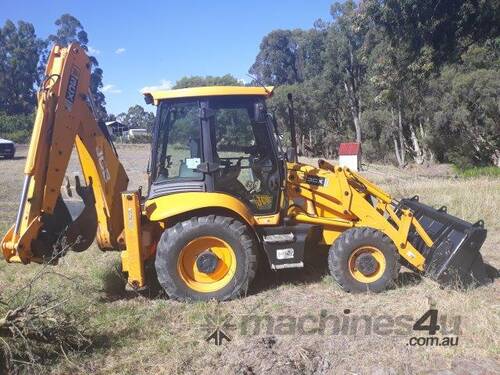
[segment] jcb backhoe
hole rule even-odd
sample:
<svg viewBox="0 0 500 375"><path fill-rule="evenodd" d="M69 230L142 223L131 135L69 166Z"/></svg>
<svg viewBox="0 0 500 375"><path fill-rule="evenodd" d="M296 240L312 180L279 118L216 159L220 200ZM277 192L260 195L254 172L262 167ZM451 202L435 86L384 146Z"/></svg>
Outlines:
<svg viewBox="0 0 500 375"><path fill-rule="evenodd" d="M317 167L298 163L294 147L295 127L291 120L292 146L286 153L281 150L276 124L266 110L266 99L272 95L272 87L202 87L145 93L146 102L157 106L150 161L148 191L127 191L128 179L106 128L95 120L92 98L89 93L90 63L85 51L77 43L64 48L56 46L52 49L46 70L46 78L38 96L38 109L26 164L20 204L15 223L2 240L1 246L6 262L55 262L68 250L84 251L95 239L100 250L120 250L123 271L127 273L129 287L139 289L148 287L144 264L153 260L159 282L171 298L183 300L231 299L245 294L256 273L259 258L275 270L303 267L305 251L321 251L319 244L329 245L328 264L331 274L344 290L352 292L383 291L393 285L401 264L445 284L481 284L488 280L479 250L486 236L482 221L471 224L449 215L444 208L436 210L419 202L417 197L397 201L358 173L320 160ZM80 160L84 184L75 184L85 206L79 217L73 219L60 193L73 146Z"/></svg>

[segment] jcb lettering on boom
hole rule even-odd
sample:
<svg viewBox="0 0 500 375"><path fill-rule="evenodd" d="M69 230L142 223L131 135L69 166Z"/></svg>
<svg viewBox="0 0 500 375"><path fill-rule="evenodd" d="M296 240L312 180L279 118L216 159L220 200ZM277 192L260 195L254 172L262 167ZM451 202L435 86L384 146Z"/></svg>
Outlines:
<svg viewBox="0 0 500 375"><path fill-rule="evenodd" d="M65 95L66 103L66 107L68 111L71 111L75 100L75 97L77 93L78 83L80 74L80 70L75 66L73 66L70 74L66 91L66 97Z"/></svg>

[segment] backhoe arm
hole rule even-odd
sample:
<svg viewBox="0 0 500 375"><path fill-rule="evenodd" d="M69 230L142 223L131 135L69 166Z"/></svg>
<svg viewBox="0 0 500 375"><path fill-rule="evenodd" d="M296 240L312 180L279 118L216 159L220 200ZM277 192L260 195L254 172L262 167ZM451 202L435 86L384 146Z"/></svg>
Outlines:
<svg viewBox="0 0 500 375"><path fill-rule="evenodd" d="M119 160L105 127L99 126L95 118L90 90L91 63L83 48L74 43L65 48L54 46L50 54L46 69L46 78L38 95L38 107L24 172L25 176L16 221L2 240L1 246L5 260L10 262L53 261L67 249L82 251L89 247L96 236L100 249L118 248L118 239L123 229L123 217L120 193L127 188L128 178ZM78 154L86 186L81 186L77 178L77 191L82 198L85 206L79 217L73 220L60 195L60 191L74 145Z"/></svg>

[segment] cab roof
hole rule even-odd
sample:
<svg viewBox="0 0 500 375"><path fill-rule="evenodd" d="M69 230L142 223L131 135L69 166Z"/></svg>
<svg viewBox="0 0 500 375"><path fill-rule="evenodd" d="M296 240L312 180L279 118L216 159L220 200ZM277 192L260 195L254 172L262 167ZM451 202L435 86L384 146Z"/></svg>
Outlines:
<svg viewBox="0 0 500 375"><path fill-rule="evenodd" d="M251 95L270 97L272 94L274 87L270 86L265 87L259 86L260 87L238 86L205 86L203 87L197 87L178 89L143 92L147 104L151 104L158 105L159 101L163 100L183 98L220 96L253 96Z"/></svg>

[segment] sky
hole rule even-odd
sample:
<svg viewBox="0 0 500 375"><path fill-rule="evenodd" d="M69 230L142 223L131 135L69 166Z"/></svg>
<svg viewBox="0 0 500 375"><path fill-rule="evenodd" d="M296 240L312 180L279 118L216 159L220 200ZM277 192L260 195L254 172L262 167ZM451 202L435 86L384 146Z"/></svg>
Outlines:
<svg viewBox="0 0 500 375"><path fill-rule="evenodd" d="M275 29L310 28L318 17L328 21L330 5L334 0L261 0L245 1L215 0L209 1L193 0L161 1L51 0L0 0L0 25L8 19L14 21L23 20L32 23L39 37L44 38L56 31L55 20L64 13L69 13L79 19L89 36L89 51L97 58L104 73L103 81L108 113L117 114L136 104L145 105L140 90L148 87L168 88L183 76L232 74L239 79L249 82L248 69L253 63L262 39L266 34Z"/></svg>

